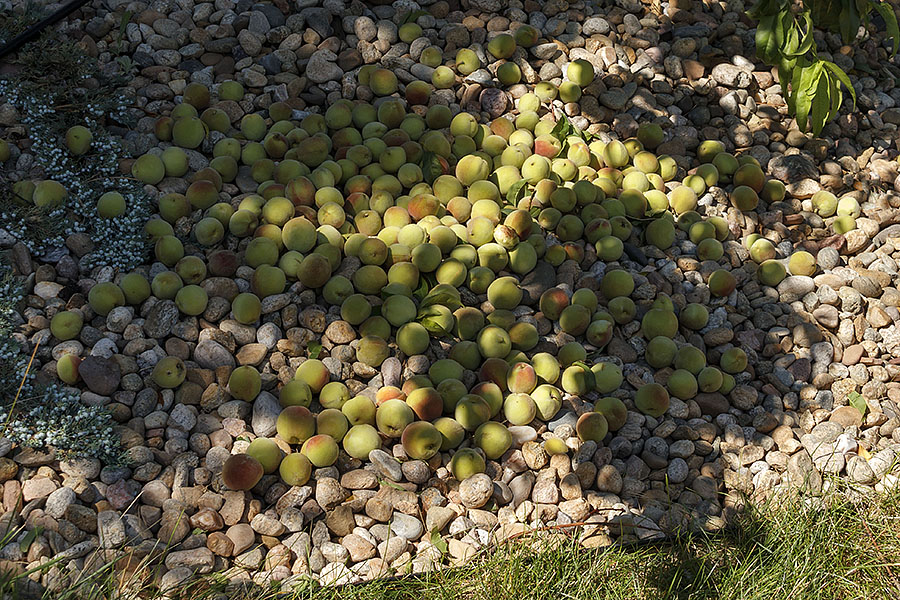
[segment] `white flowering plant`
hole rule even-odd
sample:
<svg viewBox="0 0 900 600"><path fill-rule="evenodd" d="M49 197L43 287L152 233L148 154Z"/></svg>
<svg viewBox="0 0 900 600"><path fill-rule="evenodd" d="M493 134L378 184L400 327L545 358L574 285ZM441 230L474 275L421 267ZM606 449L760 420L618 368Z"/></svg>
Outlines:
<svg viewBox="0 0 900 600"><path fill-rule="evenodd" d="M64 246L66 235L85 232L94 242L94 250L82 260L84 268L105 265L130 270L143 262L148 251L143 226L151 214L150 200L138 182L119 173L119 160L125 155L120 138L110 132L111 127L126 130L136 122L133 91L127 84L127 74L107 73L74 42L61 42L55 37L45 36L21 49L16 61L21 69L16 76L0 80L0 102L7 102L15 107L32 143L29 152L45 178L61 183L69 193L64 206L41 210L26 200L10 198L9 182L4 182L8 192L0 194L0 226L25 244L34 256L41 257ZM126 213L116 218L99 218L96 207L99 197L110 191L120 192L126 201ZM68 150L65 140L67 130L76 124L90 130L93 140L87 153L78 157Z"/></svg>
<svg viewBox="0 0 900 600"><path fill-rule="evenodd" d="M60 457L81 456L97 458L108 464L117 464L123 460L123 451L110 414L103 408L84 405L77 391L54 384L41 384L29 371L29 358L14 334L20 318L15 310L23 297L21 283L13 275L8 265L0 262L0 378L0 436L22 447L39 448L53 447Z"/></svg>

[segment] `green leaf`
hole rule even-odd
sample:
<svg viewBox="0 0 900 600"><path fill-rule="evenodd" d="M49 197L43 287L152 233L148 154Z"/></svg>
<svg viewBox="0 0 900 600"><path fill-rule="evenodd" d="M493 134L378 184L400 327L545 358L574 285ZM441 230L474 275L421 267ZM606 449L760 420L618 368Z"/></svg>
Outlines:
<svg viewBox="0 0 900 600"><path fill-rule="evenodd" d="M427 183L432 184L437 177L441 174L437 155L434 153L428 150L424 151L419 165L423 174L423 178Z"/></svg>
<svg viewBox="0 0 900 600"><path fill-rule="evenodd" d="M27 532L25 536L21 541L19 545L21 553L27 553L31 545L35 540L43 531L43 527L39 526L35 526L34 528Z"/></svg>
<svg viewBox="0 0 900 600"><path fill-rule="evenodd" d="M410 23L415 21L420 17L430 14L424 10L417 10L412 12L408 13L404 20L402 24Z"/></svg>
<svg viewBox="0 0 900 600"><path fill-rule="evenodd" d="M793 29L793 25L794 21L792 12L788 9L783 9L779 14L776 24L775 30L776 42L779 48L790 50L796 49L790 47L791 41L790 36ZM798 46L800 40L795 40Z"/></svg>
<svg viewBox="0 0 900 600"><path fill-rule="evenodd" d="M438 318L428 317L424 317L419 322L429 333L436 337L442 336L451 333L446 329L445 329Z"/></svg>
<svg viewBox="0 0 900 600"><path fill-rule="evenodd" d="M506 195L506 200L508 204L515 206L520 198L522 191L528 183L524 178L511 185Z"/></svg>
<svg viewBox="0 0 900 600"><path fill-rule="evenodd" d="M562 142L564 142L574 129L565 114L561 113L557 122L553 129L551 130L550 135Z"/></svg>
<svg viewBox="0 0 900 600"><path fill-rule="evenodd" d="M896 14L891 5L886 2L877 1L870 3L879 13L885 22L887 34L893 41L892 55L896 55L900 46L900 27L898 27L898 22Z"/></svg>
<svg viewBox="0 0 900 600"><path fill-rule="evenodd" d="M404 492L408 491L407 489L388 479L384 478L379 481L383 484L391 488Z"/></svg>
<svg viewBox="0 0 900 600"><path fill-rule="evenodd" d="M812 96L810 115L811 119L810 123L812 130L815 135L819 135L829 115L831 105L831 101L829 95L829 80L827 76L820 76L815 90Z"/></svg>
<svg viewBox="0 0 900 600"><path fill-rule="evenodd" d="M308 349L309 359L317 359L322 349L322 344L318 342L310 342L308 345Z"/></svg>
<svg viewBox="0 0 900 600"><path fill-rule="evenodd" d="M832 72L837 79L850 91L853 100L853 104L855 108L857 98L855 90L852 85L849 78L845 72L833 62L823 60L822 63L824 68L825 68Z"/></svg>
<svg viewBox="0 0 900 600"><path fill-rule="evenodd" d="M461 307L461 301L458 291L455 295L448 290L436 290L428 293L422 300L420 304L420 311L429 306L436 305L442 305L452 310L455 310ZM423 274L423 278L431 275L429 274ZM433 283L431 287L435 287Z"/></svg>
<svg viewBox="0 0 900 600"><path fill-rule="evenodd" d="M424 300L427 296L430 290L429 282L422 276L419 281L419 285L413 293L413 296L420 301Z"/></svg>
<svg viewBox="0 0 900 600"><path fill-rule="evenodd" d="M430 541L442 554L446 554L448 551L448 543L443 538L437 528L434 528L430 534Z"/></svg>
<svg viewBox="0 0 900 600"><path fill-rule="evenodd" d="M861 416L865 416L867 409L868 409L866 401L860 393L855 391L848 394L848 403L852 406L858 410Z"/></svg>

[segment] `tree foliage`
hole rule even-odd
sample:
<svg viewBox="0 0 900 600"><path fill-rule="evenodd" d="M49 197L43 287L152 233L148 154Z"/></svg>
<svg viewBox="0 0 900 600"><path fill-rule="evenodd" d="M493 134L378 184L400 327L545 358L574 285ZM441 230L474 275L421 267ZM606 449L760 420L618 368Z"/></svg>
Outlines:
<svg viewBox="0 0 900 600"><path fill-rule="evenodd" d="M850 45L858 38L860 27L868 27L872 13L880 15L886 26L886 33L892 40L892 55L897 52L900 41L897 18L890 4L877 0L805 0L798 2L791 0L758 0L748 14L758 20L755 40L757 56L766 63L777 67L779 79L790 112L796 119L801 131L810 128L817 136L826 123L835 117L843 103L843 87L849 91L855 105L856 93L847 74L836 64L820 56L813 36L816 28L829 30L840 35L844 44Z"/></svg>

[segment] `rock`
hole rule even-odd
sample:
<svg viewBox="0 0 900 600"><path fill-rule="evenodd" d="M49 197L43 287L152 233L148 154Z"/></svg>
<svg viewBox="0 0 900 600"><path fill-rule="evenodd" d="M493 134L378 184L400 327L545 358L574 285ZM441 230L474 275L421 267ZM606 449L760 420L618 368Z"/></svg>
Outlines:
<svg viewBox="0 0 900 600"><path fill-rule="evenodd" d="M533 487L531 497L534 502L545 504L554 504L558 502L559 498L559 490L556 484L552 479L538 478Z"/></svg>
<svg viewBox="0 0 900 600"><path fill-rule="evenodd" d="M233 355L222 345L212 340L204 340L198 343L194 351L194 358L201 367L214 370L219 367L234 367L236 363Z"/></svg>
<svg viewBox="0 0 900 600"><path fill-rule="evenodd" d="M121 372L118 364L113 360L97 356L89 356L84 358L78 368L78 374L90 390L95 393L104 396L109 396L114 393L118 387L121 380Z"/></svg>
<svg viewBox="0 0 900 600"><path fill-rule="evenodd" d="M369 459L373 464L381 475L393 481L398 482L403 481L403 472L399 462L381 449L374 449L369 454Z"/></svg>
<svg viewBox="0 0 900 600"><path fill-rule="evenodd" d="M252 528L247 523L241 523L230 527L226 532L226 535L233 545L233 554L238 555L243 553L254 544L255 538L255 534Z"/></svg>
<svg viewBox="0 0 900 600"><path fill-rule="evenodd" d="M695 396L694 401L698 404L703 415L717 416L723 413L727 413L731 406L725 396L717 392L712 393L700 393Z"/></svg>
<svg viewBox="0 0 900 600"><path fill-rule="evenodd" d="M778 284L777 289L781 302L792 302L800 299L808 293L815 289L815 284L813 278L806 276L788 276Z"/></svg>
<svg viewBox="0 0 900 600"><path fill-rule="evenodd" d="M508 100L504 91L496 88L486 88L481 93L479 99L482 109L490 114L492 118L497 118L504 114L508 104Z"/></svg>
<svg viewBox="0 0 900 600"><path fill-rule="evenodd" d="M426 531L442 531L457 514L454 510L447 507L437 506L432 506L426 511L425 525Z"/></svg>
<svg viewBox="0 0 900 600"><path fill-rule="evenodd" d="M342 538L341 543L348 551L351 561L356 562L360 562L372 558L376 556L376 547L366 539L359 535L353 534L349 534Z"/></svg>
<svg viewBox="0 0 900 600"><path fill-rule="evenodd" d="M347 535L352 532L355 526L355 522L351 508L345 505L341 505L328 512L325 518L325 524L335 535L341 537Z"/></svg>
<svg viewBox="0 0 900 600"><path fill-rule="evenodd" d="M306 67L306 75L308 79L314 83L323 83L338 80L343 76L343 71L335 62L338 56L328 49L320 49L313 53L310 57Z"/></svg>
<svg viewBox="0 0 900 600"><path fill-rule="evenodd" d="M254 434L259 437L269 437L274 436L276 429L276 422L282 408L277 398L266 391L261 391L253 403L251 426Z"/></svg>
<svg viewBox="0 0 900 600"><path fill-rule="evenodd" d="M207 548L217 556L230 557L234 554L234 544L230 538L225 533L218 531L214 531L207 536Z"/></svg>
<svg viewBox="0 0 900 600"><path fill-rule="evenodd" d="M806 450L802 450L789 457L787 464L787 473L791 484L800 489L806 490L812 493L817 493L821 491L822 487L822 478L818 471L813 468L813 462L810 456Z"/></svg>
<svg viewBox="0 0 900 600"><path fill-rule="evenodd" d="M843 406L835 409L829 419L831 422L838 423L842 428L853 427L858 427L863 424L863 415L853 406Z"/></svg>
<svg viewBox="0 0 900 600"><path fill-rule="evenodd" d="M208 573L212 571L215 564L215 557L211 551L207 548L195 548L197 549L176 551L170 552L166 555L165 562L166 567L170 569L174 569L182 567L187 568L196 573Z"/></svg>
<svg viewBox="0 0 900 600"><path fill-rule="evenodd" d="M76 494L70 487L61 487L50 494L47 498L44 509L45 513L51 517L58 519L62 518L66 514L67 508L76 501Z"/></svg>
<svg viewBox="0 0 900 600"><path fill-rule="evenodd" d="M486 474L480 473L469 477L460 483L459 491L463 504L469 508L479 508L485 505L491 498L493 491L493 483L490 477Z"/></svg>
<svg viewBox="0 0 900 600"><path fill-rule="evenodd" d="M6 482L16 476L18 470L18 466L15 461L5 457L0 457L0 483Z"/></svg>
<svg viewBox="0 0 900 600"><path fill-rule="evenodd" d="M108 549L116 548L124 544L126 540L126 535L125 524L120 515L115 511L101 511L97 516L97 531L100 541L100 547Z"/></svg>
<svg viewBox="0 0 900 600"><path fill-rule="evenodd" d="M316 481L315 499L322 508L327 510L336 506L345 500L350 494L340 484L337 480L330 477L324 477Z"/></svg>
<svg viewBox="0 0 900 600"><path fill-rule="evenodd" d="M169 335L178 321L179 315L179 311L173 300L161 300L153 305L148 314L144 322L143 327L145 334L150 338L160 339Z"/></svg>
<svg viewBox="0 0 900 600"><path fill-rule="evenodd" d="M285 530L284 525L278 520L263 513L259 513L251 519L250 526L255 532L265 536L276 537L281 535Z"/></svg>
<svg viewBox="0 0 900 600"><path fill-rule="evenodd" d="M415 517L398 512L394 514L390 527L392 533L410 541L416 541L421 537L424 531L424 527L421 521Z"/></svg>
<svg viewBox="0 0 900 600"><path fill-rule="evenodd" d="M749 71L740 67L727 63L722 63L712 68L711 75L717 82L728 87L735 88L745 88L749 87L752 81L752 77Z"/></svg>
<svg viewBox="0 0 900 600"><path fill-rule="evenodd" d="M58 486L53 480L46 477L37 477L26 480L22 485L22 498L26 503L36 499L43 499L48 497L56 490Z"/></svg>

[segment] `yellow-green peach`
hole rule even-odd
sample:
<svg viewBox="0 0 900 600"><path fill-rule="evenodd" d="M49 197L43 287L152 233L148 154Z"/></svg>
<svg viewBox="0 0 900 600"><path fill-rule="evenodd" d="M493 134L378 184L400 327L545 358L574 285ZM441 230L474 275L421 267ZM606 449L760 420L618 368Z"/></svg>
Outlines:
<svg viewBox="0 0 900 600"><path fill-rule="evenodd" d="M341 407L341 411L344 415L351 427L362 424L367 424L372 425L375 423L376 407L372 400L362 395L353 397L349 400Z"/></svg>
<svg viewBox="0 0 900 600"><path fill-rule="evenodd" d="M81 313L73 311L64 310L56 313L50 320L50 330L54 337L61 341L71 340L77 337L82 330L83 320Z"/></svg>
<svg viewBox="0 0 900 600"><path fill-rule="evenodd" d="M342 444L345 451L349 456L361 460L367 460L370 452L381 447L381 439L376 428L366 422L352 426L342 440Z"/></svg>
<svg viewBox="0 0 900 600"><path fill-rule="evenodd" d="M303 486L308 482L312 471L312 466L308 458L303 454L299 452L293 452L284 457L279 467L279 474L284 482L288 485L293 486Z"/></svg>
<svg viewBox="0 0 900 600"><path fill-rule="evenodd" d="M447 417L442 417L435 420L433 424L440 434L441 440L440 451L447 451L451 449L456 448L462 443L465 438L465 429L457 422L453 418Z"/></svg>
<svg viewBox="0 0 900 600"><path fill-rule="evenodd" d="M479 426L475 431L474 436L474 442L476 447L480 448L489 459L496 460L500 458L512 445L512 436L508 429L501 423L494 421L489 421Z"/></svg>
<svg viewBox="0 0 900 600"><path fill-rule="evenodd" d="M591 322L588 326L585 332L585 337L590 344L597 348L603 348L612 338L614 327L612 322L603 319L599 319Z"/></svg>
<svg viewBox="0 0 900 600"><path fill-rule="evenodd" d="M675 226L671 219L664 217L654 219L646 228L645 233L645 238L648 243L653 245L662 250L665 250L671 247L675 240Z"/></svg>
<svg viewBox="0 0 900 600"><path fill-rule="evenodd" d="M197 285L188 285L179 289L176 293L174 299L176 305L182 313L192 316L197 316L202 314L206 309L209 300L208 295L204 288Z"/></svg>
<svg viewBox="0 0 900 600"><path fill-rule="evenodd" d="M306 407L298 405L292 405L284 408L279 415L276 421L276 430L278 434L282 439L290 444L301 444L316 433L316 421L315 417Z"/></svg>
<svg viewBox="0 0 900 600"><path fill-rule="evenodd" d="M758 263L762 263L768 260L774 259L776 255L776 250L774 244L766 238L759 238L750 245L749 249L751 258Z"/></svg>
<svg viewBox="0 0 900 600"><path fill-rule="evenodd" d="M141 303L149 297L151 293L150 284L144 276L136 272L132 272L122 277L119 282L119 286L122 290L126 302L131 305L137 305Z"/></svg>
<svg viewBox="0 0 900 600"><path fill-rule="evenodd" d="M480 396L473 394L468 394L459 399L453 411L454 418L466 431L471 432L476 430L479 426L487 421L491 418L491 408L487 401Z"/></svg>
<svg viewBox="0 0 900 600"><path fill-rule="evenodd" d="M295 378L301 380L309 386L313 394L318 394L330 380L330 372L323 362L317 359L308 359L299 365L295 373Z"/></svg>
<svg viewBox="0 0 900 600"><path fill-rule="evenodd" d="M763 262L758 268L757 275L761 283L768 286L773 287L777 286L786 276L786 269L782 263L774 259L770 259Z"/></svg>
<svg viewBox="0 0 900 600"><path fill-rule="evenodd" d="M560 381L563 390L572 395L582 395L595 388L595 382L591 369L581 364L568 366L563 372Z"/></svg>
<svg viewBox="0 0 900 600"><path fill-rule="evenodd" d="M269 474L274 473L282 462L283 454L282 450L274 440L262 437L251 441L246 450L246 455L253 457L262 465L265 474Z"/></svg>
<svg viewBox="0 0 900 600"><path fill-rule="evenodd" d="M674 341L668 337L660 336L652 339L648 342L645 352L645 359L650 366L656 368L662 368L671 364L675 357L677 352L677 347Z"/></svg>
<svg viewBox="0 0 900 600"><path fill-rule="evenodd" d="M627 409L624 403L619 398L606 396L599 399L595 404L594 410L605 417L609 431L617 431L626 423L627 417Z"/></svg>
<svg viewBox="0 0 900 600"><path fill-rule="evenodd" d="M381 433L392 438L400 438L404 429L415 420L415 415L413 411L403 400L397 399L391 399L378 406L376 413L376 426Z"/></svg>
<svg viewBox="0 0 900 600"><path fill-rule="evenodd" d="M401 443L407 455L414 460L428 460L440 451L444 441L444 437L434 424L424 421L416 421L406 426L401 435Z"/></svg>
<svg viewBox="0 0 900 600"><path fill-rule="evenodd" d="M340 409L344 403L350 399L350 394L346 385L338 381L326 383L319 392L319 403L325 408Z"/></svg>
<svg viewBox="0 0 900 600"><path fill-rule="evenodd" d="M720 366L722 370L729 374L733 374L742 372L747 368L748 358L746 354L742 349L734 347L723 352L720 358Z"/></svg>
<svg viewBox="0 0 900 600"><path fill-rule="evenodd" d="M208 128L206 124L198 117L193 116L176 119L173 124L172 129L172 141L177 145L183 148L193 149L198 148L206 137Z"/></svg>
<svg viewBox="0 0 900 600"><path fill-rule="evenodd" d="M179 357L169 356L162 359L155 365L151 376L155 384L163 388L176 388L184 382L187 371L185 364Z"/></svg>
<svg viewBox="0 0 900 600"><path fill-rule="evenodd" d="M716 296L723 297L727 296L733 292L736 286L736 282L735 278L730 272L723 269L718 269L711 274L707 283L712 294Z"/></svg>
<svg viewBox="0 0 900 600"><path fill-rule="evenodd" d="M464 369L459 363L454 360L447 358L436 360L428 370L428 377L433 383L437 384L446 379L460 379L463 377Z"/></svg>
<svg viewBox="0 0 900 600"><path fill-rule="evenodd" d="M103 282L95 285L91 288L88 294L88 302L94 312L102 316L106 316L113 308L125 305L125 300L124 293L120 287L111 282Z"/></svg>
<svg viewBox="0 0 900 600"><path fill-rule="evenodd" d="M643 413L655 417L661 417L668 409L670 400L668 391L661 385L657 383L650 383L642 386L638 389L635 395L635 405L638 410Z"/></svg>
<svg viewBox="0 0 900 600"><path fill-rule="evenodd" d="M424 387L412 391L406 398L406 402L416 415L420 419L424 421L432 421L441 415L444 410L444 403L441 394L434 388L428 387ZM445 380L453 380L451 377Z"/></svg>
<svg viewBox="0 0 900 600"><path fill-rule="evenodd" d="M851 217L854 219L858 218L861 214L861 208L858 201L853 196L845 195L838 202L836 210L837 217Z"/></svg>
<svg viewBox="0 0 900 600"><path fill-rule="evenodd" d="M697 377L698 389L702 392L707 393L716 392L721 388L724 381L723 373L719 369L709 366L701 370Z"/></svg>
<svg viewBox="0 0 900 600"><path fill-rule="evenodd" d="M598 392L605 394L618 389L623 381L623 373L620 367L613 363L605 361L601 361L594 364L591 369L594 376L595 388Z"/></svg>
<svg viewBox="0 0 900 600"><path fill-rule="evenodd" d="M506 34L499 34L489 41L487 45L488 52L496 59L507 59L511 57L517 47L513 36Z"/></svg>
<svg viewBox="0 0 900 600"><path fill-rule="evenodd" d="M765 175L760 167L754 164L745 164L738 168L733 177L733 181L736 188L745 186L751 188L757 195L763 190L766 180ZM752 210L750 209L740 209L743 210Z"/></svg>
<svg viewBox="0 0 900 600"><path fill-rule="evenodd" d="M679 316L680 322L683 326L693 330L697 330L701 329L707 325L709 318L709 314L708 309L704 305L697 303L689 303L681 311Z"/></svg>
<svg viewBox="0 0 900 600"><path fill-rule="evenodd" d="M579 439L583 441L593 441L599 443L605 438L609 430L609 425L605 416L598 412L591 411L583 414L577 420L575 429Z"/></svg>
<svg viewBox="0 0 900 600"><path fill-rule="evenodd" d="M476 450L469 448L465 448L456 452L451 459L449 469L454 478L461 482L476 474L484 473L486 466L484 458Z"/></svg>
<svg viewBox="0 0 900 600"><path fill-rule="evenodd" d="M279 401L282 407L293 406L298 406L309 407L312 400L312 392L309 386L303 381L299 379L293 379L285 384L279 391Z"/></svg>
<svg viewBox="0 0 900 600"><path fill-rule="evenodd" d="M706 357L704 353L694 346L687 345L680 348L676 353L674 360L674 365L676 369L685 369L696 376L706 365Z"/></svg>
<svg viewBox="0 0 900 600"><path fill-rule="evenodd" d="M330 435L318 434L309 438L303 443L300 451L302 455L306 456L310 463L317 468L332 466L337 460L339 453L339 448L336 441Z"/></svg>
<svg viewBox="0 0 900 600"><path fill-rule="evenodd" d="M677 369L671 373L667 382L668 389L671 395L683 400L687 400L696 396L698 389L698 384L696 379L692 373L684 369Z"/></svg>
<svg viewBox="0 0 900 600"><path fill-rule="evenodd" d="M680 215L686 212L694 210L697 206L697 193L691 188L685 185L673 188L669 193L669 204L675 213Z"/></svg>
<svg viewBox="0 0 900 600"><path fill-rule="evenodd" d="M560 409L562 405L562 394L559 389L550 384L541 384L531 393L531 397L535 405L537 418L546 421L553 419Z"/></svg>
<svg viewBox="0 0 900 600"><path fill-rule="evenodd" d="M57 360L56 367L57 375L61 381L70 385L74 385L78 381L79 377L78 369L81 362L81 358L74 354L65 354Z"/></svg>
<svg viewBox="0 0 900 600"><path fill-rule="evenodd" d="M649 340L659 336L672 338L678 333L678 319L672 311L654 308L648 311L644 316L642 320L641 330L645 338Z"/></svg>
<svg viewBox="0 0 900 600"><path fill-rule="evenodd" d="M731 194L730 198L732 205L742 211L749 211L753 210L757 207L759 199L756 191L750 187L745 185L735 187Z"/></svg>
<svg viewBox="0 0 900 600"><path fill-rule="evenodd" d="M600 286L600 290L607 299L612 299L621 296L630 296L634 289L634 280L632 276L628 271L621 269L615 269L607 272L601 281Z"/></svg>
<svg viewBox="0 0 900 600"><path fill-rule="evenodd" d="M812 276L815 272L817 267L815 257L808 252L802 250L793 253L789 258L788 263L788 269L792 275L807 276Z"/></svg>
<svg viewBox="0 0 900 600"><path fill-rule="evenodd" d="M160 157L152 154L144 154L135 161L130 172L134 178L146 184L155 185L161 181L165 176L165 167ZM39 206L44 204L38 204L39 198L42 198L44 190L41 186L44 182L40 182L35 189L35 203Z"/></svg>

